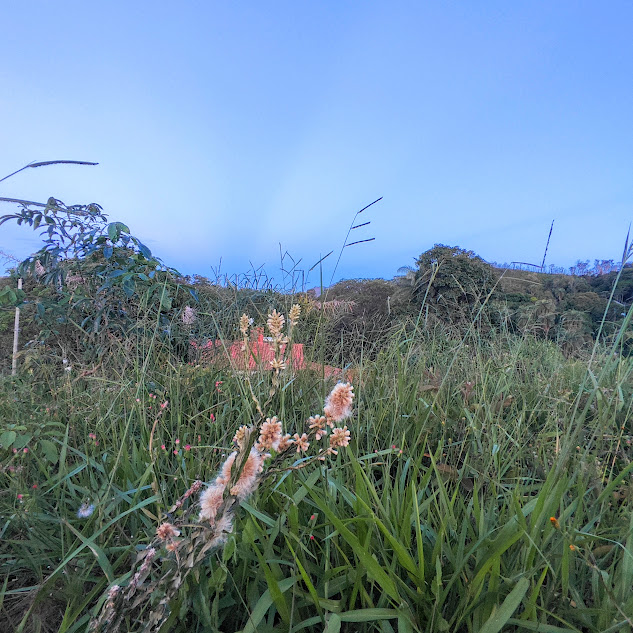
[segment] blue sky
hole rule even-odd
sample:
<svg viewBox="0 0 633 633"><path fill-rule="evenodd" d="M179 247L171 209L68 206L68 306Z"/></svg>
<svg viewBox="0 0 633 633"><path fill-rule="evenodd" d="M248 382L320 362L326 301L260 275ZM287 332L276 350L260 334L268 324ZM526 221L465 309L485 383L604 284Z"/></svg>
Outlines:
<svg viewBox="0 0 633 633"><path fill-rule="evenodd" d="M270 275L279 276L279 244L307 269L329 250L339 250L355 211L382 195L383 200L360 216L372 224L354 232L354 239L377 239L345 250L336 277L390 277L436 242L472 249L487 260L540 262L552 219L556 219L547 262L568 266L578 259L619 258L632 213L633 119L633 4L628 1L491 2L329 2L35 2L3 6L3 34L0 40L0 178L34 160L72 159L98 161L99 167L56 166L26 171L0 184L0 196L41 200L54 196L69 204L99 202L113 220L123 220L162 260L184 272L210 276L221 259L223 272L238 273L263 264ZM0 230L0 248L22 258L38 246L31 231L5 224ZM328 281L336 257L327 259L324 274ZM2 203L0 213L12 211Z"/></svg>

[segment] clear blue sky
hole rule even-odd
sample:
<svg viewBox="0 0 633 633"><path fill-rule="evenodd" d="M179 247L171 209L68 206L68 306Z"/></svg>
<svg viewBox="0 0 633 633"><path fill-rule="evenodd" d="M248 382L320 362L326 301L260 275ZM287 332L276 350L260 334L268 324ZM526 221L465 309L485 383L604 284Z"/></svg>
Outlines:
<svg viewBox="0 0 633 633"><path fill-rule="evenodd" d="M35 2L3 5L0 45L0 178L34 160L70 159L99 161L99 167L58 166L26 171L0 184L0 196L45 200L52 195L68 204L99 202L113 220L123 220L162 260L186 273L209 275L222 256L224 272L239 273L264 263L270 275L278 275L279 244L308 267L330 250L339 249L354 212L381 195L385 199L360 216L371 225L353 232L356 239L376 237L375 241L346 249L337 277L389 277L436 242L472 249L487 260L540 262L552 218L556 220L547 262L567 266L578 259L619 258L633 208L633 5L630 1L432 2L313 1L309 2ZM23 257L38 246L30 230L4 225L0 230L0 248Z"/></svg>

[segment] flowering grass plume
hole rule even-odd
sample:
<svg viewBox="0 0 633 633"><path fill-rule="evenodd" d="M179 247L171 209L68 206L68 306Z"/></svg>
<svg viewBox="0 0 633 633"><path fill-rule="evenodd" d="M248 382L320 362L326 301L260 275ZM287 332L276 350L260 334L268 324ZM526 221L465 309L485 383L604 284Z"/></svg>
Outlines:
<svg viewBox="0 0 633 633"><path fill-rule="evenodd" d="M327 398L325 403L324 412L326 416L328 425L332 427L334 423L339 422L347 418L351 415L351 409L354 396L353 387L350 383L338 383L334 388Z"/></svg>
<svg viewBox="0 0 633 633"><path fill-rule="evenodd" d="M252 496L265 479L286 472L304 468L338 454L338 450L349 445L350 433L347 426L337 427L333 426L351 415L354 388L348 383L338 383L326 399L322 415L313 415L292 433L284 432L284 426L277 416L266 417L262 414L259 422L250 426L244 425L237 430L233 439L234 448L221 465L217 473L206 486L197 480L170 509L157 527L153 539L139 555L127 586L122 582L109 588L104 595L102 611L91 621L91 631L106 633L141 629L148 632L158 632L170 616L170 606L189 574L203 564L209 553L225 545L235 528L235 517L240 505ZM278 342L284 339L283 329L285 321L284 316L274 311L268 318L268 328ZM246 338L251 323L245 315L240 321L240 329ZM300 310L293 310L290 322L296 322ZM199 495L198 503L192 502Z"/></svg>

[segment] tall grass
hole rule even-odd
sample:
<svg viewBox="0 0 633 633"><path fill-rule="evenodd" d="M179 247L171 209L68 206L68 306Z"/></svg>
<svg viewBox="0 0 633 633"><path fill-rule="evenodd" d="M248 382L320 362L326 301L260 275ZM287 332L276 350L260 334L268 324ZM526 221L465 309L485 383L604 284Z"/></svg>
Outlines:
<svg viewBox="0 0 633 633"><path fill-rule="evenodd" d="M460 632L533 631L631 631L633 567L631 428L632 362L597 344L590 363L566 358L554 344L504 333L482 337L474 327L461 339L449 338L440 327L428 332L420 322L395 332L373 360L362 357L354 368L356 397L351 446L315 470L288 470L259 488L237 514L235 529L226 546L210 555L187 580L172 603L163 632L302 631ZM145 346L121 344L120 355L91 373L47 364L0 381L1 450L0 495L0 631L84 632L111 585L128 583L137 554L153 539L159 521L195 479L211 480L225 457L236 429L257 417L244 376L228 367L192 366L178 361L156 331ZM287 372L264 414L278 414L288 429L297 429L319 408L332 385L318 371ZM272 384L269 372L249 376L254 391L266 398ZM95 508L89 517L76 516L81 506ZM216 321L210 337L226 327Z"/></svg>

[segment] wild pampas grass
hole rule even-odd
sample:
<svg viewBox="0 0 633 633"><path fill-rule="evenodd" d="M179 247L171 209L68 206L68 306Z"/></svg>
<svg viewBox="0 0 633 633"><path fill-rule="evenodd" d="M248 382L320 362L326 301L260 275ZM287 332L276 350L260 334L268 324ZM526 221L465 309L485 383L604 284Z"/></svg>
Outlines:
<svg viewBox="0 0 633 633"><path fill-rule="evenodd" d="M208 485L197 480L168 511L165 519L158 525L153 539L139 555L129 583L120 581L103 594L101 612L91 621L91 630L110 633L121 631L158 631L170 616L172 604L189 575L205 561L209 553L224 546L235 529L236 512L242 503L252 496L267 478L286 471L303 469L323 461L350 443L350 431L345 427L334 426L351 415L354 392L350 383L338 383L326 399L323 414L311 416L294 434L284 433L283 422L276 416L264 417L247 373L245 377L261 418L258 423L240 427L233 438L234 447ZM284 332L285 316L274 311L268 318L269 330L276 341L276 360L283 362L282 346L289 340ZM240 320L240 329L245 339L252 322L245 314ZM294 306L289 315L290 328L294 326L300 314L299 306ZM275 369L274 387L278 383L279 370ZM199 494L198 502L191 503Z"/></svg>

